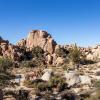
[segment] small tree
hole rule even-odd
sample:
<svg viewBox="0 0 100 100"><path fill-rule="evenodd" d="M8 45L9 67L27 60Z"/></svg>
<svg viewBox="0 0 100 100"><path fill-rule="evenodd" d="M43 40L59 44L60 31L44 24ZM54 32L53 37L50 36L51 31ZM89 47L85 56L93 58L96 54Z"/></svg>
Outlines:
<svg viewBox="0 0 100 100"><path fill-rule="evenodd" d="M74 47L69 50L69 57L71 61L75 64L76 64L80 63L84 56L83 55L79 48L78 48L76 44L75 43Z"/></svg>
<svg viewBox="0 0 100 100"><path fill-rule="evenodd" d="M11 67L12 67L13 64L11 60L10 59L0 58L0 72L5 73L7 70L8 69Z"/></svg>

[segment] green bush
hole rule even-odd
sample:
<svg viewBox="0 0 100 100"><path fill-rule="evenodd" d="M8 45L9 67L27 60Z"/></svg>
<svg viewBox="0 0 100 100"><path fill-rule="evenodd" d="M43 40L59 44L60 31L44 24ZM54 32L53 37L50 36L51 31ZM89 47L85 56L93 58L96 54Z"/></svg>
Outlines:
<svg viewBox="0 0 100 100"><path fill-rule="evenodd" d="M50 90L50 86L48 82L44 82L40 81L39 82L37 81L31 82L33 81L26 80L25 82L24 80L24 85L28 87L29 88L33 88L37 90L38 91L43 91Z"/></svg>
<svg viewBox="0 0 100 100"><path fill-rule="evenodd" d="M0 72L6 72L8 68L9 70L10 66L11 68L13 64L11 60L10 59L0 58Z"/></svg>
<svg viewBox="0 0 100 100"><path fill-rule="evenodd" d="M63 48L60 48L55 51L55 52L58 57L67 57L67 56L69 52L69 51Z"/></svg>
<svg viewBox="0 0 100 100"><path fill-rule="evenodd" d="M28 87L29 88L34 88L34 84L32 84L32 82L28 80L25 80L24 82L24 86Z"/></svg>
<svg viewBox="0 0 100 100"><path fill-rule="evenodd" d="M85 59L85 56L80 50L77 46L76 43L73 48L69 49L69 57L70 61L74 63L75 64L79 63Z"/></svg>
<svg viewBox="0 0 100 100"><path fill-rule="evenodd" d="M43 83L45 82L41 82L37 84L37 90L42 91L50 90L51 87L49 83L47 82Z"/></svg>
<svg viewBox="0 0 100 100"><path fill-rule="evenodd" d="M44 61L39 59L34 59L30 61L29 60L27 61L22 61L20 64L21 67L31 68L38 67L44 67L45 65L44 66Z"/></svg>
<svg viewBox="0 0 100 100"><path fill-rule="evenodd" d="M94 85L98 91L99 89L100 91L100 80L98 81L96 81Z"/></svg>
<svg viewBox="0 0 100 100"><path fill-rule="evenodd" d="M43 58L44 51L43 50L41 47L37 46L36 48L35 46L32 50L32 54L33 58L38 58L39 59Z"/></svg>
<svg viewBox="0 0 100 100"><path fill-rule="evenodd" d="M45 82L41 80L36 80L32 82L33 81L26 80L24 83L24 85L30 88L33 88L37 90L38 91L45 91L49 90L49 91L53 89L53 88L57 88L58 91L64 91L62 90L66 89L67 85L64 79L59 76L56 75L54 76L47 82Z"/></svg>
<svg viewBox="0 0 100 100"><path fill-rule="evenodd" d="M36 48L35 46L32 50L32 55L34 64L39 67L44 67L45 63L46 65L45 61L44 52L42 48L38 46Z"/></svg>
<svg viewBox="0 0 100 100"><path fill-rule="evenodd" d="M32 61L22 61L20 64L21 67L31 68L35 67L35 63Z"/></svg>
<svg viewBox="0 0 100 100"><path fill-rule="evenodd" d="M54 76L50 79L49 83L51 87L58 88L59 91L61 91L65 89L67 84L66 83L64 79L61 77L56 75Z"/></svg>
<svg viewBox="0 0 100 100"><path fill-rule="evenodd" d="M9 81L11 77L11 75L8 71L8 69L10 69L13 65L12 61L10 59L0 58L0 87L4 87L9 84Z"/></svg>
<svg viewBox="0 0 100 100"><path fill-rule="evenodd" d="M3 87L4 87L9 84L10 76L6 74L2 73L0 73L0 88Z"/></svg>

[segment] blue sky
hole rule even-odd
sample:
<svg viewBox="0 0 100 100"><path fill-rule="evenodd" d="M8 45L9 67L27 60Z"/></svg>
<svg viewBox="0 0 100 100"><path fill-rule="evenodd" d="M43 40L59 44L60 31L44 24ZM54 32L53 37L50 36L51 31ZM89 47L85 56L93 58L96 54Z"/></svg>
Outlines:
<svg viewBox="0 0 100 100"><path fill-rule="evenodd" d="M49 32L57 42L59 44L67 44L76 43L81 46L85 46L92 45L100 43L100 0L0 0L0 34L4 39L8 39L11 43L15 43L19 40L26 37L28 33L32 30L37 29L45 30Z"/></svg>

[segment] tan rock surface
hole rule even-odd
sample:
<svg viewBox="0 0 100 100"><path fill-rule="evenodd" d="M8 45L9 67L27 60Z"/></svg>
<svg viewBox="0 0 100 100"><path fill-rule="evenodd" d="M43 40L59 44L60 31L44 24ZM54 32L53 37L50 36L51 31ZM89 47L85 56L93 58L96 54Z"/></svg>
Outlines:
<svg viewBox="0 0 100 100"><path fill-rule="evenodd" d="M45 51L49 52L51 55L53 53L55 49L56 43L52 38L51 35L49 35L46 31L36 30L32 30L34 31L30 32L27 38L26 43L26 47L32 49L34 47L39 46L40 47Z"/></svg>

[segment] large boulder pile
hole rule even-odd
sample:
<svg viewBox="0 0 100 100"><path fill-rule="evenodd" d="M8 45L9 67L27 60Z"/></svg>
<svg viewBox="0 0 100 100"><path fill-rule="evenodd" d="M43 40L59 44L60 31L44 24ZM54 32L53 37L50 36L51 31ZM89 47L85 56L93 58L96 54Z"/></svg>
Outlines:
<svg viewBox="0 0 100 100"><path fill-rule="evenodd" d="M37 47L41 47L45 53L44 54L46 63L48 64L52 64L56 66L62 65L64 63L65 59L61 53L60 55L62 55L62 56L58 56L56 53L57 50L59 49L63 49L70 50L68 49L73 48L73 45L58 45L51 36L50 34L45 31L39 30L34 30L32 31L28 34L28 35L26 39L23 39L18 42L17 41L17 45L13 45L8 42L10 41L3 40L0 36L0 55L4 57L8 57L13 59L14 60L20 60L20 56L21 58L24 54L25 57L25 55L22 50L23 50L27 51L25 52L30 51L28 52L32 51L33 48L39 46ZM87 59L89 60L100 59L100 45L98 45L94 47L85 48L79 47L80 50L85 54Z"/></svg>
<svg viewBox="0 0 100 100"><path fill-rule="evenodd" d="M10 41L6 41L1 38L0 39L0 55L7 58L8 56L8 58L12 58L15 62L16 59L17 61L21 59L20 58L23 56L24 58L25 54L25 53L26 52L27 52L27 50L31 52L34 47L38 47L37 46L42 48L45 53L44 52L45 56L45 59L48 64L52 64L53 63L53 59L55 61L54 59L53 56L55 52L55 49L57 44L51 36L51 35L46 32L47 31L38 30L34 30L29 33L27 38L25 39L23 39L16 43L18 44L14 45L13 45L8 42ZM24 53L23 49L24 51L25 49L25 51Z"/></svg>
<svg viewBox="0 0 100 100"><path fill-rule="evenodd" d="M24 39L20 40L17 44L18 47L24 47L28 49L26 50L32 51L33 48L39 46L37 47L41 47L45 53L44 52L45 59L47 64L51 64L55 63L55 60L57 64L58 63L60 62L57 62L57 58L55 54L55 51L57 44L51 36L50 34L45 31L39 30L34 30L32 31L28 34L28 35L26 39Z"/></svg>
<svg viewBox="0 0 100 100"><path fill-rule="evenodd" d="M91 52L92 50L93 57L94 59L98 59L96 58L100 59L100 45L95 46L94 48L92 48Z"/></svg>
<svg viewBox="0 0 100 100"><path fill-rule="evenodd" d="M0 56L2 57L11 59L15 61L19 61L22 55L22 53L19 47L11 44L8 42L10 41L4 40L1 38L0 39Z"/></svg>
<svg viewBox="0 0 100 100"><path fill-rule="evenodd" d="M86 48L83 49L86 51L84 51L88 60L99 60L100 58L100 45L97 45L92 47Z"/></svg>

